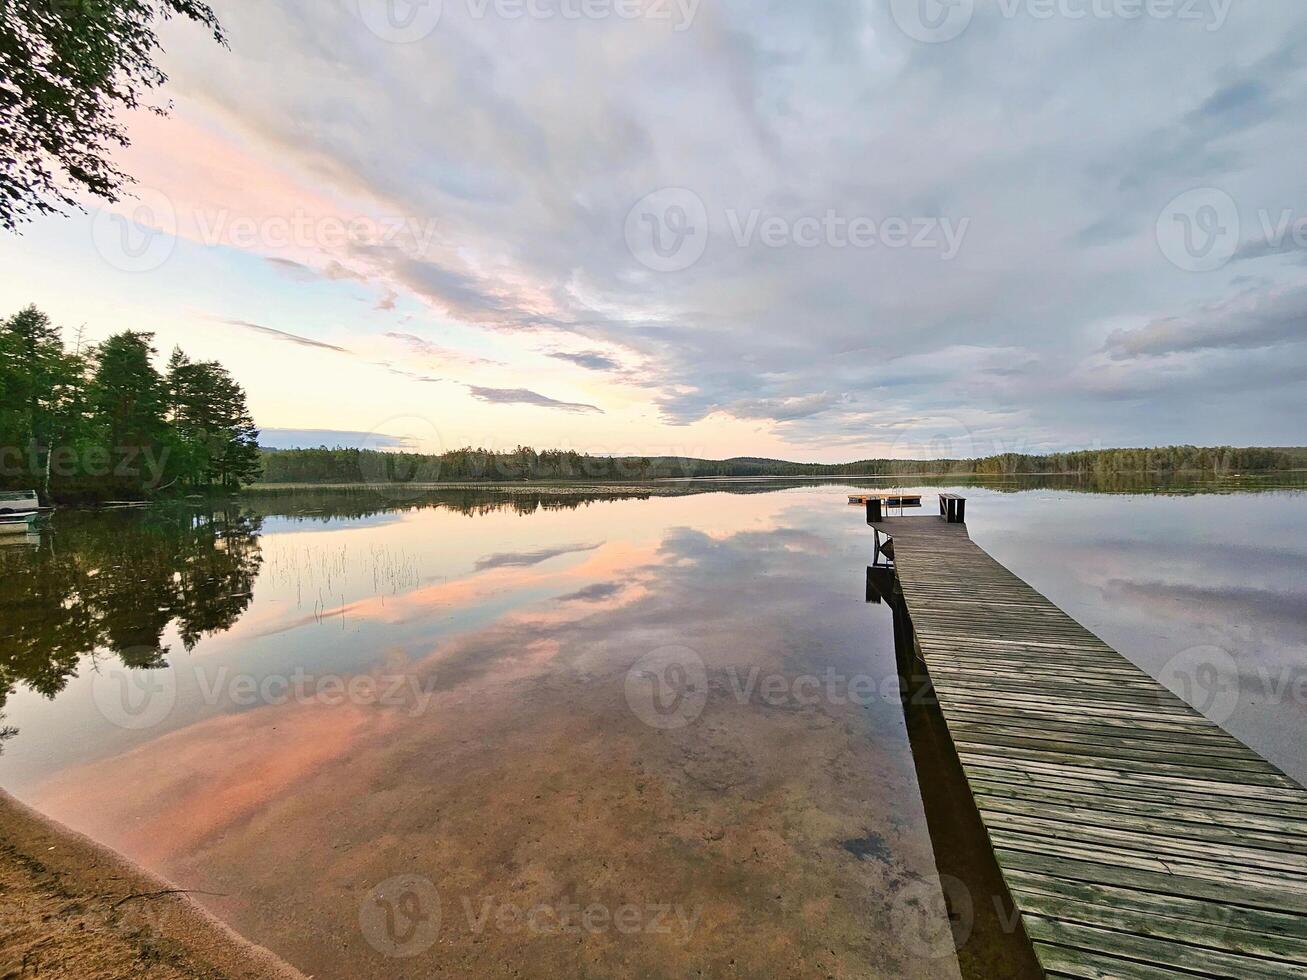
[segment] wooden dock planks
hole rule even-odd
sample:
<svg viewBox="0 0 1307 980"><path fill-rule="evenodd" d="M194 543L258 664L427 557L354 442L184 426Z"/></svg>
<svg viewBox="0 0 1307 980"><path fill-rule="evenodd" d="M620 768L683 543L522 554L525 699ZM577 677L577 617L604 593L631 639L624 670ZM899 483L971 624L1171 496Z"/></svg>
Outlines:
<svg viewBox="0 0 1307 980"><path fill-rule="evenodd" d="M928 674L992 848L1041 965L1049 976L1082 978L1307 977L1307 791L1125 659L971 541L966 526L930 516L876 521L873 526L893 538L897 576Z"/></svg>

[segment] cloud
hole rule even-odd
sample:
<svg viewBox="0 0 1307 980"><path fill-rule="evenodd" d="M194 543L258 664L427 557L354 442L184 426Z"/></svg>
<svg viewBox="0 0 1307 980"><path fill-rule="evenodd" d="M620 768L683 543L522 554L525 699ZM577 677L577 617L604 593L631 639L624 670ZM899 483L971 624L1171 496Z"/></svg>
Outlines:
<svg viewBox="0 0 1307 980"><path fill-rule="evenodd" d="M362 273L347 267L338 260L332 259L319 269L305 263L279 256L265 256L264 260L270 265L290 278L300 282L324 281L345 281L368 282L367 277Z"/></svg>
<svg viewBox="0 0 1307 980"><path fill-rule="evenodd" d="M639 438L657 441L657 426L737 423L806 452L834 446L871 455L894 438L893 419L956 417L975 433L1057 445L1206 440L1219 430L1242 442L1293 441L1288 385L1245 399L1222 381L1263 369L1260 343L1290 344L1293 328L1256 310L1220 321L1234 270L1184 275L1157 248L1157 218L1177 195L1208 185L1231 194L1244 216L1301 207L1301 106L1307 99L1307 8L1300 4L1235 5L1219 31L1179 18L1004 17L985 4L961 39L925 46L903 35L886 4L725 4L701 5L689 31L612 20L546 25L471 17L463 6L446 9L438 29L417 44L379 45L349 5L238 4L223 15L233 49L217 51L178 31L166 55L182 115L219 122L307 190L349 212L398 214L410 228L438 221L438 233L292 258L366 281L405 304L494 337L494 343L594 371L649 419ZM731 221L835 218L969 220L969 231L953 259L928 248L740 245ZM683 188L703 205L707 236L701 258L673 274L646 268L626 245L626 223L634 205L659 188ZM510 379L472 393L486 401L595 413L598 408L549 399ZM1307 285L1307 265L1290 261L1260 265L1279 292ZM1116 403L1127 390L1142 410L1125 417ZM1177 390L1180 378L1211 396L1198 401ZM1108 337L1100 324L1147 323ZM1271 253L1250 241L1240 258Z"/></svg>
<svg viewBox="0 0 1307 980"><path fill-rule="evenodd" d="M1225 301L1210 305L1184 317L1168 317L1155 320L1138 329L1113 331L1107 339L1106 349L1113 358L1121 359L1218 349L1241 350L1270 347L1307 342L1307 287L1281 291L1250 290Z"/></svg>
<svg viewBox="0 0 1307 980"><path fill-rule="evenodd" d="M1201 621L1211 625L1229 626L1237 623L1256 622L1260 630L1273 629L1286 639L1300 638L1307 623L1307 611L1300 594L1288 589L1281 590L1224 583L1216 587L1187 582L1168 582L1131 579L1111 579L1102 585L1103 598L1116 606L1129 605L1153 611L1164 608L1171 615L1189 622Z"/></svg>
<svg viewBox="0 0 1307 980"><path fill-rule="evenodd" d="M349 350L339 346L248 321L236 319L222 319L226 324L306 347L322 349L349 355L354 354Z"/></svg>
<svg viewBox="0 0 1307 980"><path fill-rule="evenodd" d="M842 397L823 393L811 395L780 398L746 399L735 402L726 407L730 414L740 418L769 419L779 422L784 422L807 418L821 414L841 404L846 400Z"/></svg>
<svg viewBox="0 0 1307 980"><path fill-rule="evenodd" d="M281 257L273 256L266 256L265 261L275 269L292 279L299 282L309 282L319 280L323 277L318 271L302 263Z"/></svg>
<svg viewBox="0 0 1307 980"><path fill-rule="evenodd" d="M334 281L351 281L364 282L368 281L368 277L362 273L346 266L338 260L332 258L323 269L323 275L327 278Z"/></svg>
<svg viewBox="0 0 1307 980"><path fill-rule="evenodd" d="M514 305L503 284L490 282L427 258L411 256L397 249L375 247L359 250L359 254L377 262L392 281L444 310L474 322L482 322L515 313Z"/></svg>
<svg viewBox="0 0 1307 980"><path fill-rule="evenodd" d="M479 559L474 566L477 571L506 567L531 567L560 556L594 551L602 547L603 541L592 544L578 544L527 552L515 552L495 553Z"/></svg>
<svg viewBox="0 0 1307 980"><path fill-rule="evenodd" d="M411 371L387 361L372 362L379 367L394 375L422 383L441 383L449 380L444 378Z"/></svg>
<svg viewBox="0 0 1307 980"><path fill-rule="evenodd" d="M616 371L621 369L620 363L607 355L593 351L573 352L555 351L548 354L551 358L559 359L590 370L599 371Z"/></svg>
<svg viewBox="0 0 1307 980"><path fill-rule="evenodd" d="M1269 111L1270 88L1258 79L1242 79L1216 91L1205 100L1195 113L1198 118L1216 118L1225 123L1232 117L1240 117L1245 123L1250 119L1254 121L1265 118Z"/></svg>
<svg viewBox="0 0 1307 980"><path fill-rule="evenodd" d="M596 602L610 598L621 592L625 588L621 583L611 582L598 582L571 593L560 596L558 601L567 602Z"/></svg>
<svg viewBox="0 0 1307 980"><path fill-rule="evenodd" d="M387 338L401 343L413 354L446 362L455 362L472 365L502 365L502 362L470 354L432 342L411 333L392 331L383 335Z"/></svg>
<svg viewBox="0 0 1307 980"><path fill-rule="evenodd" d="M518 388L514 389L491 388L473 385L466 386L475 399L494 404L524 404L576 413L603 413L602 408L589 404L560 401L527 389Z"/></svg>

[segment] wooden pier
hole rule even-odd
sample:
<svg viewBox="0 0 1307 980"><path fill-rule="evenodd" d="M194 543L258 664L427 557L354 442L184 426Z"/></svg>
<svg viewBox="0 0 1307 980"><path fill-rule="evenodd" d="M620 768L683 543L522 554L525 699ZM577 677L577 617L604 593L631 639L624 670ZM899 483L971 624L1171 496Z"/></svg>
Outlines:
<svg viewBox="0 0 1307 980"><path fill-rule="evenodd" d="M1307 977L1307 791L1116 652L971 541L965 524L948 516L873 519L873 503L868 503L868 523L877 530L877 552L892 556L902 605L910 618L918 669L924 666L998 867L1039 964L1047 976L1084 978Z"/></svg>

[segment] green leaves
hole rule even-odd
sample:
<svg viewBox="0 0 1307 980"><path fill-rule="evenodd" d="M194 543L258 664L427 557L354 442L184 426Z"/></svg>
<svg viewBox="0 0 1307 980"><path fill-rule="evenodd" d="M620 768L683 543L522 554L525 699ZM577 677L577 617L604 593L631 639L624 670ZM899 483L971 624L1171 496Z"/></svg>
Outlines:
<svg viewBox="0 0 1307 980"><path fill-rule="evenodd" d="M208 4L191 0L25 0L0 3L0 225L12 230L35 214L57 213L80 205L79 195L86 193L110 201L118 200L130 178L112 163L111 152L130 143L120 112L143 107L148 93L168 80L154 62L160 44L154 30L157 18L186 17L209 29L218 43L226 44L219 23Z"/></svg>

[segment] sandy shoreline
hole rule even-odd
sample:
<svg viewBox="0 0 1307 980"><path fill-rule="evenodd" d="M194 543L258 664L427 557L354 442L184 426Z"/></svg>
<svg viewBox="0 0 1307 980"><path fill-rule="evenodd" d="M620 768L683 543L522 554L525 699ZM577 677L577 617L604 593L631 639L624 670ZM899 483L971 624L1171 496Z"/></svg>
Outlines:
<svg viewBox="0 0 1307 980"><path fill-rule="evenodd" d="M0 790L0 936L0 978L55 977L97 978L101 977L194 978L233 980L304 980L304 976L267 951L244 940L168 882L137 867L118 854L50 820Z"/></svg>

